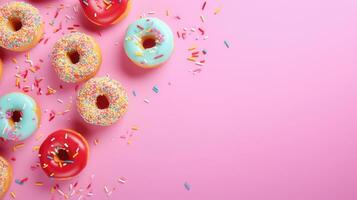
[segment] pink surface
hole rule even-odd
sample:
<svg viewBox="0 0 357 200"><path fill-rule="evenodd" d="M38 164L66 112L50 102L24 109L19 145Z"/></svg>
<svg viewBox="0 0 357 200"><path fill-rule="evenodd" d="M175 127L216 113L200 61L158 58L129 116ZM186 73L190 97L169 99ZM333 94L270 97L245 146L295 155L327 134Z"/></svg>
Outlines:
<svg viewBox="0 0 357 200"><path fill-rule="evenodd" d="M37 142L36 135L25 141L25 146L13 152L11 144L1 144L0 153L9 159L13 157L17 160L12 161L15 179L29 178L22 186L13 182L10 191L16 192L16 199L28 199L30 194L37 199L63 199L58 192L50 193L50 187L57 183L64 192L68 192L70 184L78 181L77 188L86 188L90 181L90 177L94 174L91 189L94 195L88 199L106 199L105 185L110 190L115 189L109 198L128 200L152 199L189 200L241 199L246 200L315 200L356 199L357 169L356 133L357 129L357 67L357 28L357 0L309 0L291 1L273 0L269 1L253 0L208 0L205 11L201 11L203 0L182 1L170 0L159 0L153 1L135 0L129 16L120 24L100 31L86 22L81 12L75 13L72 8L78 2L73 0L55 1L31 1L47 20L45 38L50 38L45 46L43 42L30 51L31 59L43 67L35 74L30 73L27 84L32 84L34 76L46 78L40 83L44 90L49 85L59 90L55 95L48 96L32 94L40 103L43 110L63 111L70 98L75 96L74 85L60 82L50 65L48 54L55 41L71 24L80 24L79 30L94 36L101 45L103 52L103 64L98 75L108 74L123 83L130 94L130 104L128 113L118 124L105 128L91 126L84 123L75 110L48 122L48 113L43 113L42 126L36 134L44 134ZM124 33L127 26L142 14L151 11L156 11L156 15L168 23L174 31L199 26L204 28L209 40L195 40L197 33L193 33L185 40L176 38L176 49L172 58L164 67L154 70L142 70L131 64L125 56L122 47ZM60 182L48 179L40 169L30 169L38 161L36 152L31 147L40 144L49 133L60 128L71 128L83 133L91 145L90 159L87 167L80 176L71 181ZM15 64L10 61L15 56L21 69L27 68L23 53L12 53L2 50L0 55L4 61L4 76L1 82L0 95L13 91L20 91L14 87ZM187 49L194 44L209 51L201 73L194 74L190 71L199 68L185 59L191 54ZM60 2L69 6L60 12L53 26L49 25ZM61 21L64 28L57 33L53 33ZM120 176L128 179L124 185L117 182ZM161 90L158 95L151 90L154 84ZM223 40L228 40L232 46L228 49L224 46ZM222 7L222 11L217 15L212 14L217 7ZM44 186L34 186L35 181L44 181ZM199 17L202 13L207 21L202 24ZM185 181L192 187L188 192L184 186ZM131 131L132 126L137 126L139 131ZM165 16L166 9L170 10L170 17ZM65 14L75 19L66 20ZM136 98L130 93L134 90L137 94ZM57 103L58 98L63 100L64 104ZM79 194L75 194L72 199L78 199ZM182 20L175 19L176 14L180 16ZM41 64L37 61L41 58L45 61ZM98 145L93 144L95 139L99 141ZM58 88L62 83L64 90ZM151 100L148 105L144 99ZM9 192L5 199L10 199Z"/></svg>

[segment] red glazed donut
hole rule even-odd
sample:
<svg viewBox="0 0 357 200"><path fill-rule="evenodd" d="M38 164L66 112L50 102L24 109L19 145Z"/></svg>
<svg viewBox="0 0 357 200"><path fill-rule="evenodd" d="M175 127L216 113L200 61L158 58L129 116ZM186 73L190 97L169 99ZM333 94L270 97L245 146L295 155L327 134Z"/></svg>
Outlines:
<svg viewBox="0 0 357 200"><path fill-rule="evenodd" d="M67 129L63 129L54 132L48 136L42 144L39 150L39 155L41 167L48 176L57 179L69 179L79 174L85 167L87 163L89 152L89 146L86 140L83 136L76 132L72 130Z"/></svg>
<svg viewBox="0 0 357 200"><path fill-rule="evenodd" d="M82 7L87 18L93 23L100 26L108 26L116 23L123 19L127 14L130 9L131 5L131 0L79 0Z"/></svg>

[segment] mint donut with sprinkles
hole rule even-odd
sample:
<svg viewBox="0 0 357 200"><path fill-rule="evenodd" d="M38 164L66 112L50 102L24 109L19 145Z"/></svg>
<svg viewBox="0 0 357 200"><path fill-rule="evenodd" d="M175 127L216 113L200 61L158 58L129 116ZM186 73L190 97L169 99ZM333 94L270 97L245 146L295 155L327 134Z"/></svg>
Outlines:
<svg viewBox="0 0 357 200"><path fill-rule="evenodd" d="M159 66L168 61L172 54L174 49L174 37L172 32L169 26L164 22L157 18L142 18L129 25L127 30L124 43L124 47L126 54L132 62L141 67L146 68L154 68Z"/></svg>

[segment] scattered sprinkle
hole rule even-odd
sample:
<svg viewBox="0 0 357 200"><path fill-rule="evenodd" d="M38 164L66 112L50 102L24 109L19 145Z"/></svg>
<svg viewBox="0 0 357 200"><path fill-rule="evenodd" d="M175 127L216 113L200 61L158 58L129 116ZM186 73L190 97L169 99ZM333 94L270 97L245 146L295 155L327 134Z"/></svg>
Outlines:
<svg viewBox="0 0 357 200"><path fill-rule="evenodd" d="M226 40L224 40L224 43L227 48L230 48L229 42Z"/></svg>
<svg viewBox="0 0 357 200"><path fill-rule="evenodd" d="M187 191L190 191L191 190L191 186L187 181L186 183L185 181L184 186Z"/></svg>
<svg viewBox="0 0 357 200"><path fill-rule="evenodd" d="M156 93L159 93L159 88L157 86L153 86L152 90Z"/></svg>

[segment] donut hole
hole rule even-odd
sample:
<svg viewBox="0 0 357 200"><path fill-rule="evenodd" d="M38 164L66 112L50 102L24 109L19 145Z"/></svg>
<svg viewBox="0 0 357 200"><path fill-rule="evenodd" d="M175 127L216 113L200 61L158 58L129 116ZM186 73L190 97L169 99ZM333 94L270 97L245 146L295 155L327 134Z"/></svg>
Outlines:
<svg viewBox="0 0 357 200"><path fill-rule="evenodd" d="M74 50L73 51L67 52L67 56L71 62L72 64L76 64L78 63L80 59L80 55L79 55L78 51Z"/></svg>
<svg viewBox="0 0 357 200"><path fill-rule="evenodd" d="M144 36L142 39L142 45L144 49L149 49L155 47L157 43L156 42L156 37L151 35L147 35L149 36Z"/></svg>
<svg viewBox="0 0 357 200"><path fill-rule="evenodd" d="M69 160L70 157L68 153L65 149L58 149L57 153L56 154L57 158L61 161L64 161Z"/></svg>
<svg viewBox="0 0 357 200"><path fill-rule="evenodd" d="M109 102L109 98L108 100L107 96L103 95L99 95L96 100L96 104L97 108L103 110L101 109L105 109L109 108L110 103Z"/></svg>
<svg viewBox="0 0 357 200"><path fill-rule="evenodd" d="M17 110L15 110L11 112L11 116L10 119L13 123L17 123L21 121L22 118L22 114L23 115L21 111Z"/></svg>
<svg viewBox="0 0 357 200"><path fill-rule="evenodd" d="M21 29L23 25L21 20L19 18L13 17L14 18L9 18L8 22L9 28L15 32L20 30Z"/></svg>

